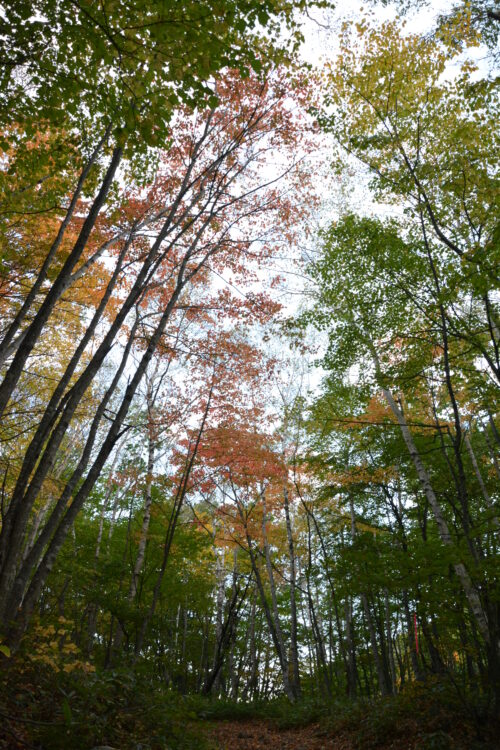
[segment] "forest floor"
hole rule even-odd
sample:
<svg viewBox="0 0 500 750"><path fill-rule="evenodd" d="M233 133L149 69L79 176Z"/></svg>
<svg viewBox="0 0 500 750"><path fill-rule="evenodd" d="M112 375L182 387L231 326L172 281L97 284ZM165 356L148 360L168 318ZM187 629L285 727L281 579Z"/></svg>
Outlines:
<svg viewBox="0 0 500 750"><path fill-rule="evenodd" d="M227 720L216 722L204 730L209 745L215 750L366 750L374 748L378 750L472 750L497 750L500 746L500 736L495 740L492 736L484 742L477 742L459 727L449 733L441 731L427 733L423 728L399 732L395 725L393 736L379 742L372 737L363 741L355 731L347 730L332 733L326 730L322 724L313 724L303 727L281 728L271 721L255 719L243 721L239 720L235 721Z"/></svg>
<svg viewBox="0 0 500 750"><path fill-rule="evenodd" d="M282 697L258 703L234 702L175 693L151 679L149 673L129 670L104 670L92 672L55 670L49 665L18 659L0 667L0 750L93 750L104 746L120 750L500 750L500 717L496 717L486 696L474 693L459 693L448 681L427 679L426 683L409 683L397 696L349 701L339 698L317 703L310 696L292 705Z"/></svg>
<svg viewBox="0 0 500 750"><path fill-rule="evenodd" d="M224 720L213 725L207 733L209 739L214 742L216 750L353 750L355 746L347 735L332 738L328 736L318 723L309 726L284 729L274 725L270 722L261 720L235 721Z"/></svg>

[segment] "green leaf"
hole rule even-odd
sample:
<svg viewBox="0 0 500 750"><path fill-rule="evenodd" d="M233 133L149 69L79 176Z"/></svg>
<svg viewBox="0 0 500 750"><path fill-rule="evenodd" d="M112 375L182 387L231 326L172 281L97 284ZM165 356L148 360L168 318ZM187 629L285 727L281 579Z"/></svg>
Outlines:
<svg viewBox="0 0 500 750"><path fill-rule="evenodd" d="M65 722L67 725L71 725L73 721L73 715L69 704L67 699L65 698L62 705L62 709Z"/></svg>

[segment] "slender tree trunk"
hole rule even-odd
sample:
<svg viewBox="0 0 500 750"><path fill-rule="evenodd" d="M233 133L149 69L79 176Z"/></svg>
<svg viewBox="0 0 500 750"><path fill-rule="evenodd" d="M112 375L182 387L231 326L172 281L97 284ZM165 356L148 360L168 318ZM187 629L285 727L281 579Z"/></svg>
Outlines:
<svg viewBox="0 0 500 750"><path fill-rule="evenodd" d="M87 480L78 491L71 505L67 507L76 486L86 468L92 452L99 428L108 404L117 387L127 362L135 331L134 325L118 369L94 416L85 445L78 464L33 546L23 562L18 573L14 578L15 568L11 565L8 570L10 577L5 576L3 586L6 593L3 601L0 606L0 621L7 625L13 622L20 615L23 623L27 624L27 618L31 617L37 598L54 563L58 552L65 540L66 536L72 525L77 513L88 496L119 436L111 429L94 465L94 472L90 472ZM29 595L24 596L31 574L36 569L29 585ZM18 629L18 637L22 634L25 624ZM13 579L10 587L5 583ZM18 611L22 603L24 612Z"/></svg>
<svg viewBox="0 0 500 750"><path fill-rule="evenodd" d="M415 638L414 625L409 606L409 598L407 590L403 590L402 595L403 607L405 616L407 633L408 637L410 653L410 658L413 672L417 681L422 681L424 678L419 662L417 651L417 647Z"/></svg>
<svg viewBox="0 0 500 750"><path fill-rule="evenodd" d="M184 285L183 277L188 259L186 255L179 271L177 285L154 332L150 338L149 343L137 368L126 389L120 406L92 466L70 505L56 529L48 548L32 579L23 604L23 610L19 619L18 633L24 629L32 613L37 599L69 530L98 478L108 457L120 436L120 430L127 415L134 395L143 377ZM87 463L88 457L83 456L76 474L82 475ZM120 374L116 373L115 380ZM13 610L17 613L17 607Z"/></svg>
<svg viewBox="0 0 500 750"><path fill-rule="evenodd" d="M297 617L296 594L296 561L292 527L290 514L288 488L285 483L283 490L285 517L287 534L290 569L290 616L291 620L290 639L290 662L292 669L291 681L292 685L292 689L297 699L299 699L301 695L300 675L298 653Z"/></svg>
<svg viewBox="0 0 500 750"><path fill-rule="evenodd" d="M89 237L107 197L122 157L122 148L115 148L108 168L104 177L99 191L88 213L76 242L51 288L27 330L6 373L3 381L0 385L0 417L4 412L5 408L21 376L24 366L57 302L67 287L72 271L84 252Z"/></svg>
<svg viewBox="0 0 500 750"><path fill-rule="evenodd" d="M173 502L173 506L164 542L162 563L157 578L153 591L152 601L149 609L142 622L137 638L134 655L138 656L143 647L146 632L150 622L154 615L160 595L162 584L168 561L174 535L178 520L188 488L188 484L193 466L196 457L210 407L215 383L213 377L206 405L195 442L193 447L189 446L185 468Z"/></svg>
<svg viewBox="0 0 500 750"><path fill-rule="evenodd" d="M382 696L388 695L390 691L386 682L386 678L381 655L378 647L375 628L372 615L369 604L367 594L362 591L361 599L369 634L372 652L377 674L379 686ZM354 504L351 496L349 502L351 521L351 535L354 542L357 536L354 509Z"/></svg>
<svg viewBox="0 0 500 750"><path fill-rule="evenodd" d="M495 470L497 480L500 480L500 467L494 447L492 444L487 430L483 432L488 448Z"/></svg>
<svg viewBox="0 0 500 750"><path fill-rule="evenodd" d="M395 666L393 648L392 630L391 623L391 617L389 601L389 593L386 587L384 592L385 614L386 639L391 681L392 693L396 695L397 689L396 670Z"/></svg>
<svg viewBox="0 0 500 750"><path fill-rule="evenodd" d="M357 694L357 684L359 679L357 670L356 654L354 636L353 617L352 598L348 597L345 604L345 628L347 647L348 658L347 671L347 688L348 694L351 699L355 699Z"/></svg>
<svg viewBox="0 0 500 750"><path fill-rule="evenodd" d="M314 640L319 676L320 690L325 696L331 696L331 688L327 664L326 652L320 619L319 612L317 612L314 603L310 586L310 582L307 578L308 605L310 626Z"/></svg>
<svg viewBox="0 0 500 750"><path fill-rule="evenodd" d="M390 691L386 682L385 672L381 655L378 646L375 627L372 614L370 609L367 595L362 592L361 597L362 603L369 634L372 653L376 669L379 688L382 695L383 696L389 695Z"/></svg>
<svg viewBox="0 0 500 750"><path fill-rule="evenodd" d="M260 571L258 565L252 539L251 539L242 507L238 505L239 513L244 525L249 555L258 591L275 650L280 664L284 689L288 698L293 702L295 697L290 684L289 677L289 667L287 655L285 650L283 637L279 620L276 616L278 614L277 607L276 597L274 592L273 611L271 611L266 595ZM262 525L263 533L265 536L265 549L266 565L269 575L269 568L274 585L274 580L265 530L266 520L266 514L264 508Z"/></svg>
<svg viewBox="0 0 500 750"><path fill-rule="evenodd" d="M276 588L269 544L267 534L267 515L265 491L261 492L262 502L262 533L264 548L264 552L271 599L272 612L276 637L279 644L279 651L281 655L282 673L285 691L292 701L296 699L295 686L290 680L290 666L286 650L280 619L277 601Z"/></svg>
<svg viewBox="0 0 500 750"><path fill-rule="evenodd" d="M57 451L68 429L70 420L86 390L84 382L78 390L76 382L71 391L76 393L71 411L68 402L65 406L65 420L61 419L47 444L47 438L61 410L61 400L66 389L86 348L90 342L118 280L128 246L126 242L105 292L85 333L66 368L51 397L33 437L26 451L7 512L4 516L0 537L0 598L6 595L18 561L20 545L24 535L30 512L46 477L55 459ZM69 393L64 397L69 401Z"/></svg>
<svg viewBox="0 0 500 750"><path fill-rule="evenodd" d="M500 446L500 434L498 430L494 419L492 414L488 411L488 419L492 434L498 446Z"/></svg>
<svg viewBox="0 0 500 750"><path fill-rule="evenodd" d="M225 564L225 547L216 548L216 628L212 669L216 674L211 687L216 695L219 690L221 677L221 668L217 669L221 649L223 632L224 607L225 595L225 579L226 575ZM224 525L223 527L223 536L224 534Z"/></svg>
<svg viewBox="0 0 500 750"><path fill-rule="evenodd" d="M237 581L237 570L234 577L231 597L228 604L226 617L222 623L219 637L216 643L216 649L211 672L207 677L203 690L206 695L212 692L221 672L226 654L232 643L235 635L236 627L240 609L243 606L250 581L250 576L244 589L241 593ZM224 686L224 693L227 688Z"/></svg>
<svg viewBox="0 0 500 750"><path fill-rule="evenodd" d="M343 636L341 620L335 586L329 569L328 556L326 547L321 528L314 514L300 493L299 487L296 482L296 488L302 504L306 512L308 532L308 550L311 550L310 536L311 536L310 522L312 519L319 541L323 559L325 574L329 585L335 618L339 642L339 648L347 678L347 684L349 684L349 677L348 650Z"/></svg>
<svg viewBox="0 0 500 750"><path fill-rule="evenodd" d="M25 337L27 331L22 333L16 340L15 337L22 325L44 283L47 278L49 269L58 251L70 222L73 216L85 182L92 167L95 163L103 146L109 135L111 127L108 127L82 170L64 218L61 223L57 234L42 265L35 281L16 315L8 327L0 344L0 369L9 357L16 352Z"/></svg>
<svg viewBox="0 0 500 750"><path fill-rule="evenodd" d="M138 595L138 587L139 579L144 565L148 535L151 517L153 476L155 461L155 441L151 426L149 432L148 448L147 471L142 525L140 533L137 554L128 595L129 602L133 601Z"/></svg>
<svg viewBox="0 0 500 750"><path fill-rule="evenodd" d="M131 605L137 598L139 587L139 580L144 565L151 515L153 476L155 461L155 430L152 420L153 415L152 413L153 407L151 390L148 386L147 400L148 418L148 450L146 472L146 482L144 496L143 518L139 537L137 553L126 601ZM119 649L123 639L124 634L122 629L119 625L115 635L114 650Z"/></svg>
<svg viewBox="0 0 500 750"><path fill-rule="evenodd" d="M100 557L102 541L104 532L104 524L107 510L113 491L113 483L114 473L123 445L124 440L116 449L107 480L105 494L103 499L99 522L99 526L94 555L94 571L96 574L98 562ZM87 626L87 638L86 651L88 656L91 656L97 623L98 608L96 602L91 602L89 606Z"/></svg>
<svg viewBox="0 0 500 750"><path fill-rule="evenodd" d="M51 400L27 451L0 534L0 602L5 601L16 567L21 541L24 536L28 516L50 468L76 409L102 364L128 315L140 298L161 261L180 237L188 230L182 226L164 249L163 244L173 226L178 226L185 211L174 221L176 211L187 188L198 144L196 144L191 161L184 176L181 188L170 209L162 214L166 218L139 271L132 288L94 355L76 382L65 395L62 410ZM116 439L115 434L120 428L134 394L161 337L182 290L219 246L214 245L198 264L188 271L188 263L210 221L208 216L202 222L186 250L178 268L174 290L156 328L151 335L148 346L127 389L119 410L93 468L102 467ZM13 361L0 390L8 388L12 375L28 343L29 336L38 338L46 320L41 315L45 306L56 303L51 296L62 293L69 283L68 278L63 283L63 289L58 288L62 271L41 307ZM103 202L104 183L85 222L74 249L63 269L67 266L83 240L89 219L94 213L97 218L99 200ZM119 155L115 154L107 173L108 191L119 161ZM83 485L90 491L95 479L89 480L92 470ZM57 416L58 421L49 439L48 435ZM71 362L75 359L82 346L81 342ZM62 380L67 377L70 364ZM51 310L45 312L47 320ZM56 390L59 394L61 382Z"/></svg>
<svg viewBox="0 0 500 750"><path fill-rule="evenodd" d="M418 478L433 512L441 540L448 547L455 548L444 514L433 488L428 474L423 464L417 449L403 413L388 388L382 386L382 392L400 427L402 435L416 470ZM466 568L462 562L455 562L454 568L468 601L479 630L485 642L489 645L490 637L488 621L479 597ZM374 362L379 380L382 381L379 360L373 347Z"/></svg>
<svg viewBox="0 0 500 750"><path fill-rule="evenodd" d="M256 648L255 615L256 615L256 589L253 588L250 611L250 618L248 638L249 642L249 676L243 692L242 698L245 702L247 695L255 699L258 682L258 666Z"/></svg>
<svg viewBox="0 0 500 750"><path fill-rule="evenodd" d="M470 456L472 465L484 499L488 508L492 514L491 519L497 530L500 529L500 522L495 511L494 505L485 485L473 448L468 434L466 434L464 438L465 445Z"/></svg>

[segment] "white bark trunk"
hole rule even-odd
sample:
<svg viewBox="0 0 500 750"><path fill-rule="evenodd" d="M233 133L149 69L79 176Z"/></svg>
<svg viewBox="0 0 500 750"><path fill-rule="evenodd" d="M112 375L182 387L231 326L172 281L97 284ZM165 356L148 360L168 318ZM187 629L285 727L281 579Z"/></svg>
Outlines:
<svg viewBox="0 0 500 750"><path fill-rule="evenodd" d="M455 547L443 512L433 488L428 474L421 459L403 413L388 388L382 386L382 392L388 404L400 427L402 435L417 473L419 481L431 508L436 522L441 540L447 547ZM461 562L456 562L453 566L458 578L459 579L480 632L485 642L490 644L490 637L487 617L484 611L478 594L473 584L465 565ZM380 376L380 368L377 355L373 352L375 367Z"/></svg>

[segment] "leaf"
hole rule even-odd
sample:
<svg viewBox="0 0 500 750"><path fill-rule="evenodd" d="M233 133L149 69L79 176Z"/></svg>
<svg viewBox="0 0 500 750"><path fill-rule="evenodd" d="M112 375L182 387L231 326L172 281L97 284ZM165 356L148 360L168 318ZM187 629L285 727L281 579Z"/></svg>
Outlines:
<svg viewBox="0 0 500 750"><path fill-rule="evenodd" d="M71 708L67 699L65 698L62 704L62 710L65 722L68 726L72 724L73 722L73 716Z"/></svg>

